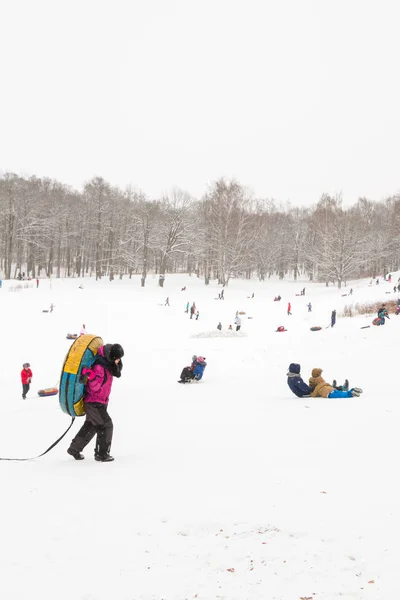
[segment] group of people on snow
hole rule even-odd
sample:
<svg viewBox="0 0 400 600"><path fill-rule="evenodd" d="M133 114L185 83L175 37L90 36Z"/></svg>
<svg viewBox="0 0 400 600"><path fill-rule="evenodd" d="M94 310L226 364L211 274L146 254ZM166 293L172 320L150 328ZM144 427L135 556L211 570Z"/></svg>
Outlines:
<svg viewBox="0 0 400 600"><path fill-rule="evenodd" d="M341 398L358 397L362 394L362 389L357 387L348 388L349 384L347 379L344 385L337 386L335 380L332 385L326 382L322 376L322 369L318 368L313 368L311 374L308 385L305 383L300 374L300 365L296 363L290 363L287 375L287 382L289 387L294 394L299 397L313 397L336 398Z"/></svg>

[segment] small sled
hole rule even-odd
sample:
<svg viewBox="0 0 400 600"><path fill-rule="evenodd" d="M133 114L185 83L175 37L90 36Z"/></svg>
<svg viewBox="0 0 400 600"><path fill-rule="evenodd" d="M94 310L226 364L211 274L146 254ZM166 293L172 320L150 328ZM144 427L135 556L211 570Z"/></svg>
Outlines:
<svg viewBox="0 0 400 600"><path fill-rule="evenodd" d="M322 329L320 326L314 326L309 329L312 331L318 331Z"/></svg>
<svg viewBox="0 0 400 600"><path fill-rule="evenodd" d="M52 396L58 394L58 388L52 387L54 388L49 388L43 389L38 391L38 395L39 397L43 397Z"/></svg>
<svg viewBox="0 0 400 600"><path fill-rule="evenodd" d="M44 313L49 313L49 310L45 309L41 311Z"/></svg>
<svg viewBox="0 0 400 600"><path fill-rule="evenodd" d="M66 339L73 340L77 339L79 337L78 334L72 334L68 333L66 337Z"/></svg>
<svg viewBox="0 0 400 600"><path fill-rule="evenodd" d="M361 327L361 329L370 328L370 325L366 325L366 326Z"/></svg>

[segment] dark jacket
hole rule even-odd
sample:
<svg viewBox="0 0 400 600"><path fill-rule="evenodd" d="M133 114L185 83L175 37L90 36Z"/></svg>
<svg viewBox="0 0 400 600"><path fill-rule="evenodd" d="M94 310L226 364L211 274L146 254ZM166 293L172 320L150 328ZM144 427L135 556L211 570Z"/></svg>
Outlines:
<svg viewBox="0 0 400 600"><path fill-rule="evenodd" d="M293 393L298 397L310 396L313 389L304 382L300 375L300 365L292 363L289 367L289 371L287 374L288 378L287 381L288 385Z"/></svg>

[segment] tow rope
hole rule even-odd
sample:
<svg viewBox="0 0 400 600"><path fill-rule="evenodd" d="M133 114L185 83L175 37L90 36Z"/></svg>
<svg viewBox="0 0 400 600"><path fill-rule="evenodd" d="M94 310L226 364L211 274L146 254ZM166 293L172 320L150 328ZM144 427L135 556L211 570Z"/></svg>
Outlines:
<svg viewBox="0 0 400 600"><path fill-rule="evenodd" d="M6 458L0 457L0 461L25 461L34 460L43 456L46 454L56 446L64 437L68 432L72 426L75 420L75 417L72 417L71 423L65 432L52 444L42 453L37 456L28 458Z"/></svg>

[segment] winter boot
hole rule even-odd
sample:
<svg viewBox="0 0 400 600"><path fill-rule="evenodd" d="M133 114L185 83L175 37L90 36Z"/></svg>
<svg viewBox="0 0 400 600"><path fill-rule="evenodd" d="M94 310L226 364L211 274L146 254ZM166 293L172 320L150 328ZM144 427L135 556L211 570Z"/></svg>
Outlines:
<svg viewBox="0 0 400 600"><path fill-rule="evenodd" d="M68 448L67 453L72 456L73 456L75 460L82 460L85 458L84 455L77 451L70 448Z"/></svg>
<svg viewBox="0 0 400 600"><path fill-rule="evenodd" d="M344 385L343 384L343 389L344 391L348 391L349 389L349 383L348 379L346 379Z"/></svg>
<svg viewBox="0 0 400 600"><path fill-rule="evenodd" d="M337 381L334 379L332 383L332 387L335 388L337 388Z"/></svg>
<svg viewBox="0 0 400 600"><path fill-rule="evenodd" d="M354 390L351 390L351 395L354 397L360 397L361 393L360 395L360 392L356 391L356 389L352 389Z"/></svg>
<svg viewBox="0 0 400 600"><path fill-rule="evenodd" d="M95 460L101 462L110 462L114 461L114 457L108 454L105 455L95 454Z"/></svg>
<svg viewBox="0 0 400 600"><path fill-rule="evenodd" d="M354 387L353 390L357 392L359 394L363 393L363 390L362 389L358 387Z"/></svg>

